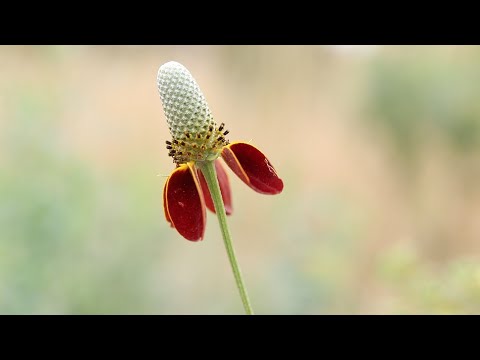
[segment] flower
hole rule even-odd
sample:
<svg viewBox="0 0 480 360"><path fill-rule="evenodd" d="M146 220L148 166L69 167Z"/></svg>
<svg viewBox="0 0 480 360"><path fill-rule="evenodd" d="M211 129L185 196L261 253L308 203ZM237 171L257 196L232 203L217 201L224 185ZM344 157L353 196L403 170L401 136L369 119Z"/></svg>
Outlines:
<svg viewBox="0 0 480 360"><path fill-rule="evenodd" d="M270 162L262 152L255 147L245 142L229 142L226 138L229 131L225 130L223 122L219 127L214 120L204 96L190 72L182 64L172 61L162 65L158 71L157 84L172 140L165 143L176 167L165 182L163 193L163 201L166 220L187 240L198 241L203 239L206 225L206 208L215 213L214 204L206 182L199 166L204 161L214 161L218 180L227 216L232 213L232 199L228 176L218 157L220 157L243 182L258 193L274 195L283 191L283 183Z"/></svg>

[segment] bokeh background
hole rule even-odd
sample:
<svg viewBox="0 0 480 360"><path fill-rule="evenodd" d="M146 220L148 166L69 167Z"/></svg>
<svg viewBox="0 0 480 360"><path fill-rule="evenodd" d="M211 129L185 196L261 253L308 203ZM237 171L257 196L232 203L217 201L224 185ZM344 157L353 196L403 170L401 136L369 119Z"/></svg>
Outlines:
<svg viewBox="0 0 480 360"><path fill-rule="evenodd" d="M239 314L243 313L215 217L209 214L205 241L189 243L168 227L163 215L162 194L164 181L173 168L163 141L170 138L156 86L156 74L160 65L173 59L187 66L200 85L218 122L226 122L230 140L251 141L267 154L285 183L284 193L275 197L256 194L230 173L235 213L229 219L237 253L257 314L389 314L480 313L480 47L454 46L1 46L0 51L0 314Z"/></svg>

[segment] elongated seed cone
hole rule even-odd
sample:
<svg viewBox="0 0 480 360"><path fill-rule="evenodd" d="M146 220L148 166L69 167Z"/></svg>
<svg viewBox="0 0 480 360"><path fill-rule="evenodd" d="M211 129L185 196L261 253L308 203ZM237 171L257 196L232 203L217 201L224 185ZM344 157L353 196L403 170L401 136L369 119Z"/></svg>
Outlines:
<svg viewBox="0 0 480 360"><path fill-rule="evenodd" d="M194 136L199 133L204 134L208 131L209 127L216 125L204 96L195 80L188 70L178 62L171 61L162 65L159 69L157 79L157 84L168 125L173 139L183 139L188 132Z"/></svg>
<svg viewBox="0 0 480 360"><path fill-rule="evenodd" d="M166 118L172 138L171 142L167 140L167 147L169 154L177 165L191 161L214 160L219 156L222 148L229 143L225 137L229 131L224 131L223 123L217 128L205 98L198 85L188 70L182 64L172 61L162 65L159 69L157 77L157 84Z"/></svg>

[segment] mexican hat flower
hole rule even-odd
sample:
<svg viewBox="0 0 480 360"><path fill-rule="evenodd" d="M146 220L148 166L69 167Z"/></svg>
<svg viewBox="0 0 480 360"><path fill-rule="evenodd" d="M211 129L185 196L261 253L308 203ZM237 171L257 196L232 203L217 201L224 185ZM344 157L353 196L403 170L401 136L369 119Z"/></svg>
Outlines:
<svg viewBox="0 0 480 360"><path fill-rule="evenodd" d="M166 142L168 151L176 166L164 185L163 200L166 220L187 240L198 241L203 239L206 225L206 208L215 213L216 211L208 180L209 176L207 164L214 164L213 170L219 185L226 215L232 214L232 198L228 175L221 162L220 156L227 165L245 184L258 193L271 195L280 193L283 188L283 182L278 176L272 164L262 152L252 145L244 142L228 142L227 137L229 131L225 129L224 122L217 126L205 98L198 85L188 70L177 62L172 61L161 65L157 77L157 85L172 139Z"/></svg>

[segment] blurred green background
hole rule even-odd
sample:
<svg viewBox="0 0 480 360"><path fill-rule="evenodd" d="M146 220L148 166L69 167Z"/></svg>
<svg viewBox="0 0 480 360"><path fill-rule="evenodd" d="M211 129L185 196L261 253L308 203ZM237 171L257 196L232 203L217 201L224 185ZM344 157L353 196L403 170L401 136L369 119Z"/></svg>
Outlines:
<svg viewBox="0 0 480 360"><path fill-rule="evenodd" d="M269 158L286 184L283 194L269 197L253 192L230 172L234 209L230 224L237 253L256 313L262 314L381 314L480 313L480 47L449 46L1 46L0 55L0 314L234 314L243 312L215 217L209 213L205 241L198 243L187 242L168 226L163 216L162 193L165 177L174 169L163 142L170 138L155 82L158 66L173 59L184 64L198 81L218 122L226 122L230 140L253 141Z"/></svg>

